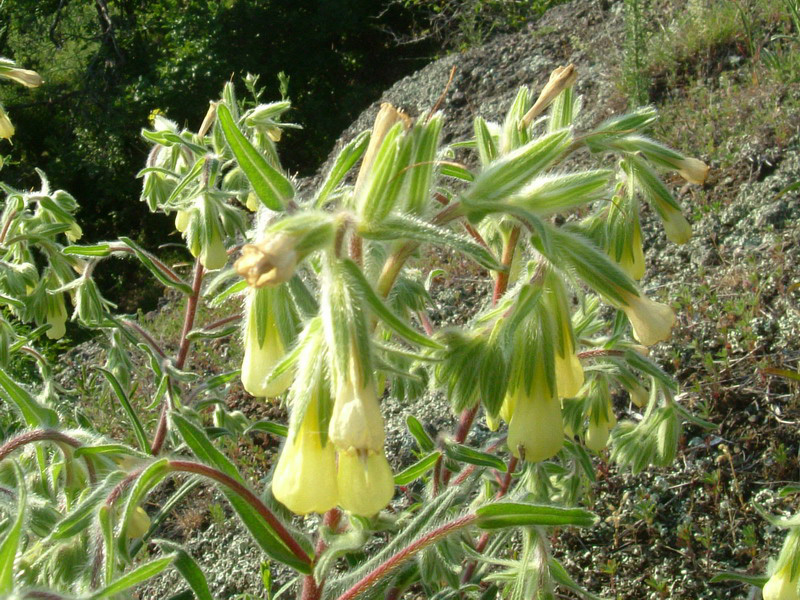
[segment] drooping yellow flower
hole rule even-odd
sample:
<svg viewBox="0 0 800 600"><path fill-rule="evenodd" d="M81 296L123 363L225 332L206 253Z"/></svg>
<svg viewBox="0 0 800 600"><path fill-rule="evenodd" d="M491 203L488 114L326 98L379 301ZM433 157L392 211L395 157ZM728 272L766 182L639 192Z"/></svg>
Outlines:
<svg viewBox="0 0 800 600"><path fill-rule="evenodd" d="M704 183L707 177L710 167L700 160L695 158L684 158L676 163L679 175L687 181L691 183L700 185Z"/></svg>
<svg viewBox="0 0 800 600"><path fill-rule="evenodd" d="M199 260L204 267L209 270L215 270L224 267L227 262L228 257L227 252L222 239L218 233L213 232L208 244L204 245L201 249L199 255Z"/></svg>
<svg viewBox="0 0 800 600"><path fill-rule="evenodd" d="M513 410L509 424L507 444L513 455L530 462L543 461L556 455L563 448L564 436L560 401L553 390L551 391L543 372L543 367L539 364L533 380L532 389L529 393L521 387L514 392Z"/></svg>
<svg viewBox="0 0 800 600"><path fill-rule="evenodd" d="M555 370L557 390L560 397L569 398L577 396L584 382L584 372L580 361L570 343L566 349L566 354L563 356L557 352L555 354Z"/></svg>
<svg viewBox="0 0 800 600"><path fill-rule="evenodd" d="M189 226L191 219L191 212L188 210L177 210L175 217L175 226L177 231L181 233L185 232Z"/></svg>
<svg viewBox="0 0 800 600"><path fill-rule="evenodd" d="M577 78L577 72L572 64L565 67L561 66L551 72L548 82L542 90L535 103L524 116L521 122L522 127L526 127L553 102L563 90L574 85Z"/></svg>
<svg viewBox="0 0 800 600"><path fill-rule="evenodd" d="M64 233L69 242L73 243L80 239L83 235L82 229L78 223L73 222L70 227L71 228Z"/></svg>
<svg viewBox="0 0 800 600"><path fill-rule="evenodd" d="M359 371L359 366L355 357L351 357L351 366L349 377L339 383L329 426L329 438L335 446L338 454L337 477L339 492L339 504L346 510L362 516L373 516L388 504L394 493L394 481L392 471L383 451L385 438L384 423L373 381L365 379Z"/></svg>
<svg viewBox="0 0 800 600"><path fill-rule="evenodd" d="M244 356L241 371L241 378L245 390L252 395L258 397L274 397L283 394L292 382L293 372L287 372L270 382L267 381L275 366L285 357L286 353L277 326L270 317L266 325L266 332L262 345L258 339L258 326L255 313L255 309L252 305L248 311L248 320L245 331L244 348Z"/></svg>
<svg viewBox="0 0 800 600"><path fill-rule="evenodd" d="M627 292L622 292L623 302L620 307L625 313L632 325L635 338L642 344L648 346L669 338L671 329L675 322L676 318L674 311L668 306L651 300L641 294L637 296Z"/></svg>
<svg viewBox="0 0 800 600"><path fill-rule="evenodd" d="M661 217L667 238L674 243L681 245L686 243L691 239L692 233L691 226L682 213L682 212L670 206L664 206Z"/></svg>
<svg viewBox="0 0 800 600"><path fill-rule="evenodd" d="M790 563L785 566L773 574L764 586L762 590L762 596L763 600L798 600L799 596L797 591L798 587L798 578L791 579L791 565Z"/></svg>
<svg viewBox="0 0 800 600"><path fill-rule="evenodd" d="M632 403L639 408L642 408L647 405L650 395L648 390L643 386L637 383L629 390L629 395Z"/></svg>
<svg viewBox="0 0 800 600"><path fill-rule="evenodd" d="M62 293L57 293L52 302L48 302L46 321L51 327L46 332L46 336L50 339L54 340L59 339L64 336L66 329L65 324L68 317Z"/></svg>
<svg viewBox="0 0 800 600"><path fill-rule="evenodd" d="M394 478L391 468L382 449L378 452L366 451L339 451L338 456L338 465L337 480L339 492L339 504L344 509L358 515L368 517L378 513L382 509L386 507L394 495Z"/></svg>
<svg viewBox="0 0 800 600"><path fill-rule="evenodd" d="M598 417L590 416L588 428L584 440L586 447L597 453L607 446L608 441L611 429L616 425L617 420L610 403L606 403L605 410Z"/></svg>
<svg viewBox="0 0 800 600"><path fill-rule="evenodd" d="M301 425L296 430L292 429L275 468L272 481L272 491L275 498L296 514L304 515L312 512L323 513L336 506L338 499L338 491L336 477L336 460L334 447L330 440L323 446L319 429L318 406L313 398L306 411Z"/></svg>
<svg viewBox="0 0 800 600"><path fill-rule="evenodd" d="M640 227L635 224L630 248L624 251L619 261L619 265L629 276L635 280L641 279L645 273L645 260L643 251Z"/></svg>
<svg viewBox="0 0 800 600"><path fill-rule="evenodd" d="M9 139L15 134L15 129L13 124L5 111L1 105L0 107L0 139Z"/></svg>
<svg viewBox="0 0 800 600"><path fill-rule="evenodd" d="M4 69L0 71L0 76L11 80L30 88L39 87L43 82L41 76L35 71L26 69L16 68L12 68L8 69Z"/></svg>

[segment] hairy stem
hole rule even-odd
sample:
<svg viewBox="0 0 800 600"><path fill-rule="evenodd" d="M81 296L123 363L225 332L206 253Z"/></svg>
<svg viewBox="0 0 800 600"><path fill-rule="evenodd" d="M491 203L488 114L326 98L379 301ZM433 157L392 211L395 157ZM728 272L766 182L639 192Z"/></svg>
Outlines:
<svg viewBox="0 0 800 600"><path fill-rule="evenodd" d="M471 513L443 525L431 531L427 534L413 542L395 554L374 570L363 578L338 598L338 600L353 600L376 583L391 573L391 572L424 548L457 531L473 524L478 518L477 514Z"/></svg>
<svg viewBox="0 0 800 600"><path fill-rule="evenodd" d="M506 269L502 271L498 272L493 292L492 305L495 306L507 289L509 281L509 272L516 248L520 233L520 226L514 226L511 231L509 236L504 245L501 259L501 263Z"/></svg>
<svg viewBox="0 0 800 600"><path fill-rule="evenodd" d="M323 579L319 582L316 581L313 574L304 576L302 589L301 600L320 600L325 582ZM325 513L323 518L322 527L334 530L337 528L342 515L341 510L334 508ZM315 556L319 557L324 552L327 547L320 529L315 549Z"/></svg>
<svg viewBox="0 0 800 600"><path fill-rule="evenodd" d="M36 429L38 430L29 431L12 438L0 446L0 461L19 448L28 444L40 441L51 441L60 444L64 444L76 449L83 446L80 441L56 430L50 429ZM94 466L89 455L83 457L86 464L88 476L93 485L96 480Z"/></svg>

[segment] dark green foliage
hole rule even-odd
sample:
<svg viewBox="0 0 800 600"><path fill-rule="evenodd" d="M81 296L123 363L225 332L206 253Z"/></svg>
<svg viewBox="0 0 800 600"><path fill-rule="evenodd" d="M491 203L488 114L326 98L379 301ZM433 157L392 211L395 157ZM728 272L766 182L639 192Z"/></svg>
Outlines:
<svg viewBox="0 0 800 600"><path fill-rule="evenodd" d="M198 128L212 99L227 79L238 82L248 73L259 75L265 101L280 99L278 73L283 71L289 79L289 91L294 109L289 119L305 127L288 133L282 154L289 172L311 173L327 155L336 137L371 100L398 78L422 65L431 48L418 45L395 47L389 31L405 31L410 13L398 5L378 16L380 5L370 0L216 0L129 0L88 2L45 0L8 0L0 7L0 56L12 57L25 67L39 71L47 83L35 91L8 85L0 86L0 99L18 127L13 146L0 147L0 153L10 155L4 178L26 188L37 184L34 165L49 173L54 187L71 190L81 203L80 220L88 239L111 239L130 232L149 249L172 229L165 217L151 214L138 199L141 182L131 177L145 161L148 145L137 135L155 109L182 126ZM115 269L97 273L108 284L129 280L134 264L117 263Z"/></svg>

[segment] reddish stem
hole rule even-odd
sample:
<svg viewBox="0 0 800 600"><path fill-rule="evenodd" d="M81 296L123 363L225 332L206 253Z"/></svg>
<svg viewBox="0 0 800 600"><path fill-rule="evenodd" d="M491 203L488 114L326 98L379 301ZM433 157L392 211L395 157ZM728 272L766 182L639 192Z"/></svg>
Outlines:
<svg viewBox="0 0 800 600"><path fill-rule="evenodd" d="M174 460L169 462L169 466L172 471L194 473L213 479L229 488L252 506L276 534L287 548L301 561L309 565L313 564L313 560L292 536L284 526L258 497L242 483L222 472L206 465L189 461Z"/></svg>
<svg viewBox="0 0 800 600"><path fill-rule="evenodd" d="M508 468L504 478L503 478L501 486L495 496L495 499L498 500L504 496L507 492L511 482L513 474L517 466L518 462L517 457L512 456L508 464ZM477 565L477 561L471 561L465 568L461 580L462 585L467 584L471 578ZM485 550L490 538L489 532L483 532L475 547L476 552L481 553Z"/></svg>
<svg viewBox="0 0 800 600"><path fill-rule="evenodd" d="M494 307L507 289L509 281L509 275L510 269L520 232L519 226L514 226L511 231L508 239L504 245L501 259L501 263L506 269L498 273L495 283L492 301Z"/></svg>
<svg viewBox="0 0 800 600"><path fill-rule="evenodd" d="M434 332L434 328L427 314L424 310L420 310L418 314L420 321L427 335L431 336Z"/></svg>
<svg viewBox="0 0 800 600"><path fill-rule="evenodd" d="M312 574L304 576L301 600L320 600L325 581L323 580L317 583ZM322 526L334 530L337 528L342 514L339 509L333 508L324 514ZM322 532L320 530L315 548L315 556L319 557L325 550L328 547L323 538Z"/></svg>
<svg viewBox="0 0 800 600"><path fill-rule="evenodd" d="M25 445L39 441L50 441L65 444L77 449L83 446L81 442L56 430L48 429L39 429L23 433L9 440L0 447L0 462L17 449ZM94 466L88 454L83 457L86 464L88 476L93 485L96 480Z"/></svg>
<svg viewBox="0 0 800 600"><path fill-rule="evenodd" d="M231 315L231 316L220 319L207 325L203 327L203 331L211 331L233 322L240 321L243 315Z"/></svg>
<svg viewBox="0 0 800 600"><path fill-rule="evenodd" d="M170 279L176 283L182 284L184 283L183 279L179 276L170 268L153 255L148 252L147 255L150 260ZM112 252L125 252L131 254L136 254L133 248L123 244L121 245L111 245L108 249Z"/></svg>
<svg viewBox="0 0 800 600"><path fill-rule="evenodd" d="M411 558L419 551L456 531L472 524L478 519L477 515L472 513L440 526L399 551L381 565L358 582L338 598L338 600L353 600L407 560Z"/></svg>
<svg viewBox="0 0 800 600"><path fill-rule="evenodd" d="M133 321L122 319L121 323L137 332L158 355L162 358L167 358L166 354L160 345L153 336L138 324Z"/></svg>
<svg viewBox="0 0 800 600"><path fill-rule="evenodd" d="M204 267L198 258L195 263L194 277L192 287L192 292L187 301L184 322L179 349L175 365L178 370L183 369L186 361L191 343L188 336L192 330L197 311L198 303L204 275ZM164 398L158 424L151 447L151 453L154 457L159 454L166 438L168 428L167 421L170 398L168 393Z"/></svg>
<svg viewBox="0 0 800 600"><path fill-rule="evenodd" d="M479 404L477 404L473 407L462 411L459 421L459 425L455 435L455 443L464 443L473 423L474 419L477 414L479 408ZM445 470L442 477L442 481L445 486L447 486L452 475L452 471ZM441 456L437 463L442 461Z"/></svg>

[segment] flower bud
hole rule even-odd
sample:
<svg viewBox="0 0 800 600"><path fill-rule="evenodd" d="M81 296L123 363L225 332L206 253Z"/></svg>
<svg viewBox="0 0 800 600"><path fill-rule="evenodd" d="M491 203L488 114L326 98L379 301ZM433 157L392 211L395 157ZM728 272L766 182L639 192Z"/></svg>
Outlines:
<svg viewBox="0 0 800 600"><path fill-rule="evenodd" d="M649 391L643 386L636 383L629 391L629 395L632 403L639 408L646 406L649 400Z"/></svg>
<svg viewBox="0 0 800 600"><path fill-rule="evenodd" d="M295 249L296 240L294 236L278 233L257 244L246 244L242 250L242 256L236 261L235 266L238 273L247 280L248 285L258 288L269 285L276 285L287 281L293 276L298 260L298 255Z"/></svg>
<svg viewBox="0 0 800 600"><path fill-rule="evenodd" d="M126 534L130 539L143 537L149 530L151 524L148 514L139 506L137 506L134 511L128 523Z"/></svg>
<svg viewBox="0 0 800 600"><path fill-rule="evenodd" d="M764 586L762 590L762 596L763 600L798 600L799 596L797 591L798 585L798 578L791 579L791 564L789 563L781 569L777 570L770 578Z"/></svg>
<svg viewBox="0 0 800 600"><path fill-rule="evenodd" d="M530 123L550 105L563 90L574 85L577 78L577 73L573 65L571 64L565 67L557 67L551 74L547 83L541 92L537 100L533 106L524 116L521 123L523 127L527 127Z"/></svg>
<svg viewBox="0 0 800 600"><path fill-rule="evenodd" d="M338 467L337 478L339 493L339 503L342 508L354 514L367 517L372 516L388 505L394 494L394 477L390 466L382 449L378 452L362 451L340 451L338 455Z"/></svg>
<svg viewBox="0 0 800 600"><path fill-rule="evenodd" d="M275 366L285 357L286 353L276 324L271 320L266 324L266 333L262 344L259 344L257 323L255 316L255 307L249 309L244 342L244 355L241 372L241 378L245 390L252 395L258 397L274 397L283 394L292 382L293 373L288 371L270 382L267 381Z"/></svg>
<svg viewBox="0 0 800 600"><path fill-rule="evenodd" d="M633 328L635 338L642 344L648 346L669 338L672 327L676 319L675 314L669 306L653 301L642 295L636 296L627 292L622 292L623 302L620 308L625 312Z"/></svg>
<svg viewBox="0 0 800 600"><path fill-rule="evenodd" d="M323 446L320 434L317 402L312 398L299 428L291 430L275 469L272 481L272 491L275 498L296 514L304 515L312 512L323 513L334 507L338 501L336 461L334 447L330 440Z"/></svg>

